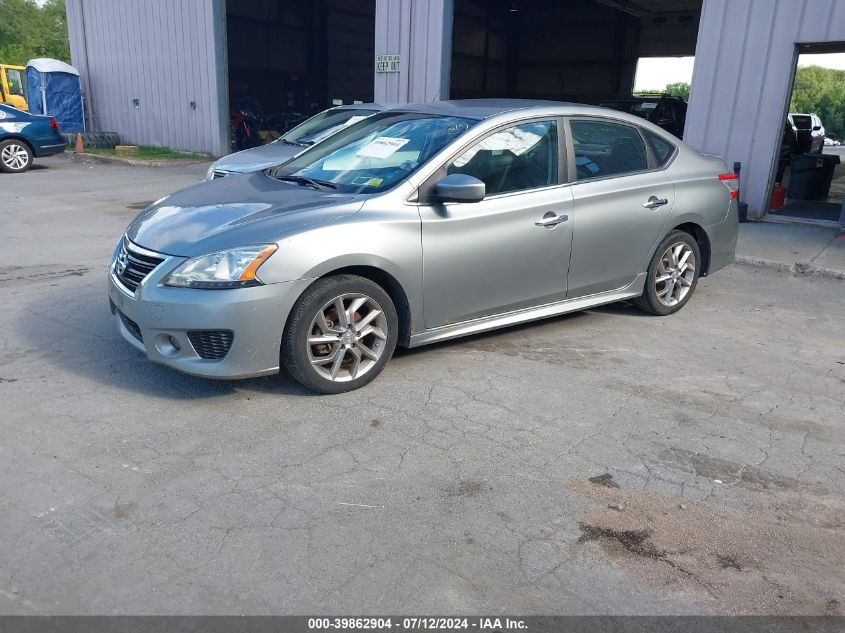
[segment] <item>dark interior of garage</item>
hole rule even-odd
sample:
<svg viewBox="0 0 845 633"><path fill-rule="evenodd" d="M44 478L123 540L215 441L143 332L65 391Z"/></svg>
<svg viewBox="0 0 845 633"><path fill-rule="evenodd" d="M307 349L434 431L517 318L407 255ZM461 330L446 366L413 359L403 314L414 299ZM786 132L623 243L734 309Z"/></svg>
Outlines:
<svg viewBox="0 0 845 633"><path fill-rule="evenodd" d="M637 63L640 57L694 56L702 0L518 0L455 0L450 94L454 98L507 97L548 99L598 103L612 95L629 94L633 89Z"/></svg>
<svg viewBox="0 0 845 633"><path fill-rule="evenodd" d="M283 128L334 104L373 101L374 20L376 0L227 0L227 43L229 96L232 109L256 110L268 119L263 127L278 128L278 118Z"/></svg>

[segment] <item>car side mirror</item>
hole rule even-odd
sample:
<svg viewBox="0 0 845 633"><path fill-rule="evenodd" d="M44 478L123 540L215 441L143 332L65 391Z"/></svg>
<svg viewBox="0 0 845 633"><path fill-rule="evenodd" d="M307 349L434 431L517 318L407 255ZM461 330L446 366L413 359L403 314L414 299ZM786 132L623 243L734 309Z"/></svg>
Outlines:
<svg viewBox="0 0 845 633"><path fill-rule="evenodd" d="M452 174L446 176L435 184L435 196L438 202L457 202L474 203L483 200L486 195L486 186L484 182L472 176L465 174Z"/></svg>

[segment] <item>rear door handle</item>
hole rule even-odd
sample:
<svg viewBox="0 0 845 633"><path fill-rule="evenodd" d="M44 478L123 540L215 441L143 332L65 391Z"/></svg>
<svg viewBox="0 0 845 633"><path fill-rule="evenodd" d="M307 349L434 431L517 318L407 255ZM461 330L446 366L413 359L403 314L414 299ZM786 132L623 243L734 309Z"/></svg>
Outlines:
<svg viewBox="0 0 845 633"><path fill-rule="evenodd" d="M665 198L661 199L655 196L651 196L646 202L642 204L642 207L648 209L655 209L662 206L666 205L670 202Z"/></svg>
<svg viewBox="0 0 845 633"><path fill-rule="evenodd" d="M548 212L543 217L543 219L535 222L535 226L550 228L554 227L561 223L568 221L568 215L564 214L559 215L552 212Z"/></svg>

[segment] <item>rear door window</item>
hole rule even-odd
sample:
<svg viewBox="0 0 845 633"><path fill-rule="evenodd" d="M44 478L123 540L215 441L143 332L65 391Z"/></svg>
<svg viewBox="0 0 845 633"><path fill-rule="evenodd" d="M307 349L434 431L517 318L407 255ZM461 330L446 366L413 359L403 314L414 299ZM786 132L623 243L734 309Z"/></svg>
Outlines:
<svg viewBox="0 0 845 633"><path fill-rule="evenodd" d="M628 125L596 120L571 120L570 124L574 154L577 180L582 181L645 171L649 169L648 158L645 143L636 128Z"/></svg>

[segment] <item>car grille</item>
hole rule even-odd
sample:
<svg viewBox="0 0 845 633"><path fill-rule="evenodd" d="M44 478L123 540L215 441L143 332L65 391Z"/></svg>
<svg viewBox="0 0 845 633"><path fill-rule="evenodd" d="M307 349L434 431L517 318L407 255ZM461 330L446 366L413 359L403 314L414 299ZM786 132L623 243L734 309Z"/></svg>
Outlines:
<svg viewBox="0 0 845 633"><path fill-rule="evenodd" d="M143 342L142 334L140 328L137 323L130 319L128 317L118 310L117 313L120 319L124 326L138 341Z"/></svg>
<svg viewBox="0 0 845 633"><path fill-rule="evenodd" d="M225 358L229 351L233 341L234 335L232 331L228 330L203 330L201 331L188 331L188 337L197 354L203 359L212 360L219 360Z"/></svg>
<svg viewBox="0 0 845 633"><path fill-rule="evenodd" d="M156 256L146 251L142 252L128 240L124 238L113 267L114 274L123 286L133 294L141 282L160 264L164 261L163 257Z"/></svg>

